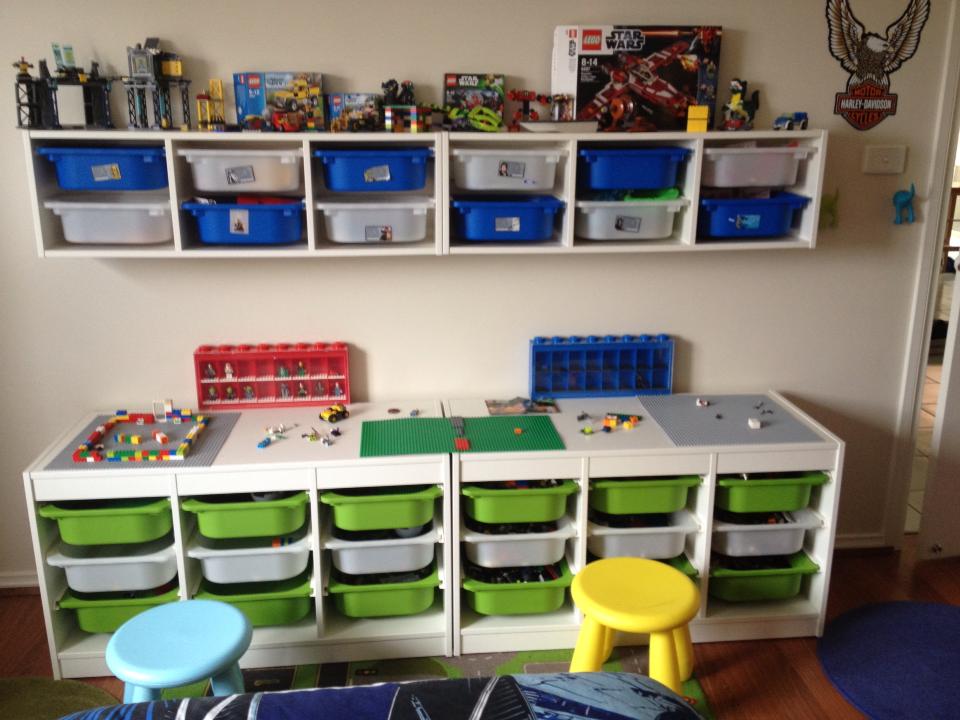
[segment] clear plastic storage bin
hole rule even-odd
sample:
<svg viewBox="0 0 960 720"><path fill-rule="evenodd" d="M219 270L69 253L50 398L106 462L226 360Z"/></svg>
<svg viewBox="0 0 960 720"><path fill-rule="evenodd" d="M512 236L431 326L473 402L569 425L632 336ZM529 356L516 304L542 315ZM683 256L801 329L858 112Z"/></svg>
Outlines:
<svg viewBox="0 0 960 720"><path fill-rule="evenodd" d="M556 170L563 153L555 149L521 150L506 147L502 149L451 149L453 178L456 188L468 190L518 191L541 192L552 190L554 185Z"/></svg>
<svg viewBox="0 0 960 720"><path fill-rule="evenodd" d="M801 162L811 156L815 150L810 147L733 147L729 148L706 148L704 152L701 179L701 185L709 187L787 187L796 183Z"/></svg>
<svg viewBox="0 0 960 720"><path fill-rule="evenodd" d="M588 550L599 558L622 557L636 557L660 560L677 557L683 552L687 535L697 531L699 527L693 516L687 511L679 511L671 514L668 525L660 527L612 527L593 520L588 523Z"/></svg>
<svg viewBox="0 0 960 720"><path fill-rule="evenodd" d="M351 540L332 537L328 526L323 542L324 548L330 550L334 566L341 572L353 575L375 574L393 572L411 572L423 569L431 563L434 557L436 544L441 536L435 523L427 532L414 537L377 540Z"/></svg>
<svg viewBox="0 0 960 720"><path fill-rule="evenodd" d="M320 202L315 206L322 213L326 237L333 242L358 244L395 242L400 243L421 241L426 238L428 212L433 206L433 199L426 198L400 202L386 200L379 202L347 203Z"/></svg>
<svg viewBox="0 0 960 720"><path fill-rule="evenodd" d="M72 545L62 542L47 557L48 564L64 569L68 586L74 591L85 593L124 591L131 592L156 588L169 582L176 576L177 567L172 535L147 543L108 545Z"/></svg>
<svg viewBox="0 0 960 720"><path fill-rule="evenodd" d="M797 552L803 548L805 531L822 526L822 521L812 510L804 509L784 514L786 523L737 523L732 520L716 519L713 526L713 535L712 546L714 551L725 555L737 557L748 556L785 555ZM735 514L729 513L727 517L733 518Z"/></svg>
<svg viewBox="0 0 960 720"><path fill-rule="evenodd" d="M278 149L258 150L236 149L181 149L176 153L190 164L195 190L203 192L288 192L298 190L302 183L302 149Z"/></svg>
<svg viewBox="0 0 960 720"><path fill-rule="evenodd" d="M574 528L567 517L562 517L555 531L515 534L490 534L473 530L464 529L461 534L467 558L477 565L488 568L541 566L556 563L563 559L567 540L575 534Z"/></svg>
<svg viewBox="0 0 960 720"><path fill-rule="evenodd" d="M122 244L139 245L172 242L173 234L169 196L165 193L151 193L142 195L90 193L78 199L57 198L45 201L43 205L61 219L64 237L67 242L89 244Z"/></svg>
<svg viewBox="0 0 960 720"><path fill-rule="evenodd" d="M662 201L576 201L575 235L579 238L591 240L641 240L669 238L673 233L676 216L689 202L685 199Z"/></svg>
<svg viewBox="0 0 960 720"><path fill-rule="evenodd" d="M220 584L273 581L285 580L297 576L306 569L310 557L309 524L292 535L284 537L241 538L231 539L210 539L196 532L188 546L187 555L200 561L203 576L212 582Z"/></svg>

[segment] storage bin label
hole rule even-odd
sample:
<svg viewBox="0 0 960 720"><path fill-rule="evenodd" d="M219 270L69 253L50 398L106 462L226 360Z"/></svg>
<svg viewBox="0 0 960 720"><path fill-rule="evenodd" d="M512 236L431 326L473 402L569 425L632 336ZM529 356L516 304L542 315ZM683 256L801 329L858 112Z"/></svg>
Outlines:
<svg viewBox="0 0 960 720"><path fill-rule="evenodd" d="M616 216L614 227L617 230L623 232L636 233L640 233L642 218L639 217L623 216Z"/></svg>
<svg viewBox="0 0 960 720"><path fill-rule="evenodd" d="M249 235L249 211L242 209L231 209L229 213L229 234L244 235Z"/></svg>
<svg viewBox="0 0 960 720"><path fill-rule="evenodd" d="M738 230L742 229L747 230L756 230L760 228L761 218L761 214L737 214L732 220L735 226Z"/></svg>
<svg viewBox="0 0 960 720"><path fill-rule="evenodd" d="M393 238L392 226L388 225L372 225L364 227L364 242L391 242Z"/></svg>
<svg viewBox="0 0 960 720"><path fill-rule="evenodd" d="M230 167L225 169L226 180L228 185L252 183L256 180L253 166L248 165L244 166Z"/></svg>
<svg viewBox="0 0 960 720"><path fill-rule="evenodd" d="M502 177L517 178L523 178L525 175L525 163L518 161L509 161L503 160L498 163L498 175Z"/></svg>
<svg viewBox="0 0 960 720"><path fill-rule="evenodd" d="M380 165L367 168L364 172L364 180L366 183L389 182L391 178L390 169L389 165Z"/></svg>
<svg viewBox="0 0 960 720"><path fill-rule="evenodd" d="M520 232L520 217L495 217L495 232Z"/></svg>
<svg viewBox="0 0 960 720"><path fill-rule="evenodd" d="M91 168L92 177L95 182L110 181L121 180L121 172L118 164L102 164L100 165L92 165Z"/></svg>

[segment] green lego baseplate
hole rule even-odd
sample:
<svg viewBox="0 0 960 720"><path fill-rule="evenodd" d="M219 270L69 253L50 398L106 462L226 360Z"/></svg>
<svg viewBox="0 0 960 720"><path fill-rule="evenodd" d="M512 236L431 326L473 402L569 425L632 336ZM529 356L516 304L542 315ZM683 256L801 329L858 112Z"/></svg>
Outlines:
<svg viewBox="0 0 960 720"><path fill-rule="evenodd" d="M461 418L402 418L390 420L364 421L362 426L360 457L421 454L441 454L459 452L513 452L563 450L565 446L550 417L539 415L473 417ZM462 436L470 445L464 449L458 449L456 443L458 436L455 424L462 419L463 427Z"/></svg>

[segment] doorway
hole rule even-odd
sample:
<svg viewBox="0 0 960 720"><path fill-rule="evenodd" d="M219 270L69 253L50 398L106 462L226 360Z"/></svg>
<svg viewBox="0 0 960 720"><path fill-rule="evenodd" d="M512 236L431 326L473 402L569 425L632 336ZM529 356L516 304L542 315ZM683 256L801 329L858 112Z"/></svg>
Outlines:
<svg viewBox="0 0 960 720"><path fill-rule="evenodd" d="M960 153L960 137L958 140L950 190L947 202L947 219L944 233L933 313L933 318L918 421L917 437L912 464L910 489L904 530L905 534L914 534L920 531L925 493L930 466L931 449L943 368L944 353L953 301L957 266L960 261Z"/></svg>

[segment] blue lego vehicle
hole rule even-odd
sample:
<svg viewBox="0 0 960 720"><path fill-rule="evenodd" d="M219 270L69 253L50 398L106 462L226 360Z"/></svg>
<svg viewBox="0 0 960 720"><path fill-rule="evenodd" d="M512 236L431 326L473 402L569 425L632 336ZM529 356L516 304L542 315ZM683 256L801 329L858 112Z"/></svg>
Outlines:
<svg viewBox="0 0 960 720"><path fill-rule="evenodd" d="M807 129L808 123L808 117L806 112L795 112L782 114L777 117L773 124L773 130L803 130Z"/></svg>

